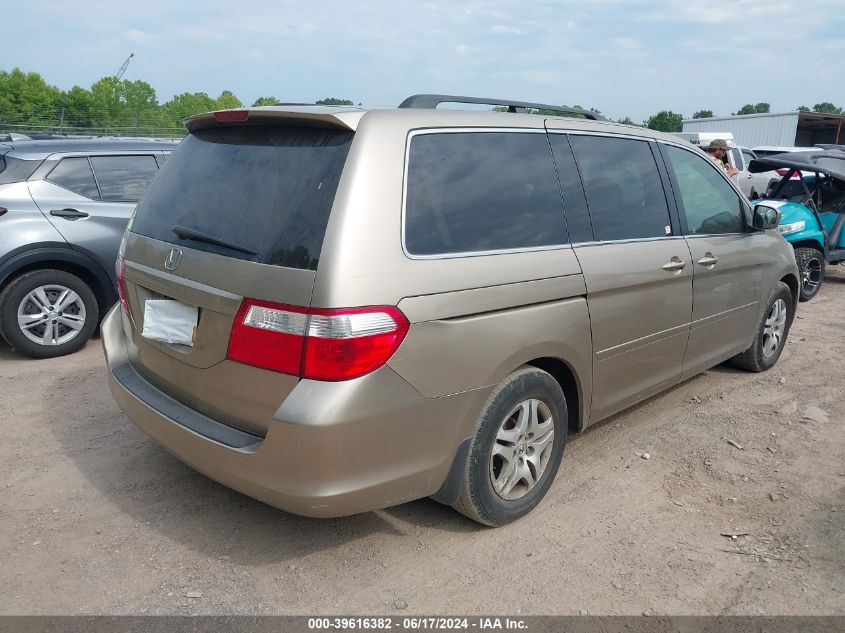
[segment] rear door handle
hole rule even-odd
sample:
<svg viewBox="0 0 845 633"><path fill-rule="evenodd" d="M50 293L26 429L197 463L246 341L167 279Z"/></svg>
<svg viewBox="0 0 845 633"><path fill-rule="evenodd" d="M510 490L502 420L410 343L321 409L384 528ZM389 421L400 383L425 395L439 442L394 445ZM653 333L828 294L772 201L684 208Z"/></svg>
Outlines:
<svg viewBox="0 0 845 633"><path fill-rule="evenodd" d="M719 262L719 258L715 256L711 253L707 252L704 257L698 260L698 264L706 267L713 268Z"/></svg>
<svg viewBox="0 0 845 633"><path fill-rule="evenodd" d="M63 209L54 209L50 211L50 215L64 218L70 220L74 220L87 217L89 216L89 214L72 208L65 208Z"/></svg>
<svg viewBox="0 0 845 633"><path fill-rule="evenodd" d="M661 269L672 272L677 271L681 271L685 267L686 263L676 256L673 256L670 261L663 265Z"/></svg>

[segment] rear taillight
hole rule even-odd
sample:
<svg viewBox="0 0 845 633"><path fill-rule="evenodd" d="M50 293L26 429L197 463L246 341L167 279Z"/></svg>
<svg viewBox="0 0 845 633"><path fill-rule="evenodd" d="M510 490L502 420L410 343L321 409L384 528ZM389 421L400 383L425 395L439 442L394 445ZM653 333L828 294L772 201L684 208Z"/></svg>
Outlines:
<svg viewBox="0 0 845 633"><path fill-rule="evenodd" d="M235 361L305 378L328 381L348 380L372 372L385 364L402 342L409 328L409 321L397 308L392 306L345 309L310 309L250 299L246 299L242 303L234 322L229 343L228 358Z"/></svg>
<svg viewBox="0 0 845 633"><path fill-rule="evenodd" d="M780 168L775 170L778 175L782 177L786 176L792 172L793 170L789 168Z"/></svg>
<svg viewBox="0 0 845 633"><path fill-rule="evenodd" d="M130 311L128 297L125 280L125 261L123 257L119 255L116 260L117 286L119 301L124 311L130 315Z"/></svg>

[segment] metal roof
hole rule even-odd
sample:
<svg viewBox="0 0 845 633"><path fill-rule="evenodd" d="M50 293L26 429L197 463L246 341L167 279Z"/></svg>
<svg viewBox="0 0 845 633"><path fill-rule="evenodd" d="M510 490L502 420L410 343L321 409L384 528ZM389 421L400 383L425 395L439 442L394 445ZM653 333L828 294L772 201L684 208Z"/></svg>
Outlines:
<svg viewBox="0 0 845 633"><path fill-rule="evenodd" d="M767 113L698 119L688 119L683 121L683 133L706 132L731 132L738 145L750 147L767 146L811 146L817 143L831 143L845 141L845 115L793 111L789 112Z"/></svg>

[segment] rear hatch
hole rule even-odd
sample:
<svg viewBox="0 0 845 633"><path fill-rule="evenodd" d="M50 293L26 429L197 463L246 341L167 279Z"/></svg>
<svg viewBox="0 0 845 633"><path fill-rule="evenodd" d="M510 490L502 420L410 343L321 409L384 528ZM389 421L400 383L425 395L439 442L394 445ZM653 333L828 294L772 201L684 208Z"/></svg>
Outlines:
<svg viewBox="0 0 845 633"><path fill-rule="evenodd" d="M137 209L125 240L123 289L132 320L130 358L134 368L158 388L204 414L257 435L264 435L276 410L300 378L227 359L230 331L244 297L308 308L326 227L354 132L334 119L257 116L245 121L219 123L207 116L193 120L193 129L161 169ZM162 343L143 336L146 301L168 298L199 309L192 345Z"/></svg>

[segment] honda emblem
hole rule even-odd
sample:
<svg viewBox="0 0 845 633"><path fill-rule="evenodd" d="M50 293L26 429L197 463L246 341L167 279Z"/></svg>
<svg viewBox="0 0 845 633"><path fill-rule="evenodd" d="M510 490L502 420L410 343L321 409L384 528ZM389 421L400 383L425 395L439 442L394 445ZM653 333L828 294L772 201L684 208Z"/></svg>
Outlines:
<svg viewBox="0 0 845 633"><path fill-rule="evenodd" d="M181 260L182 254L181 249L173 247L170 251L166 259L164 265L167 270L174 271L178 266Z"/></svg>

